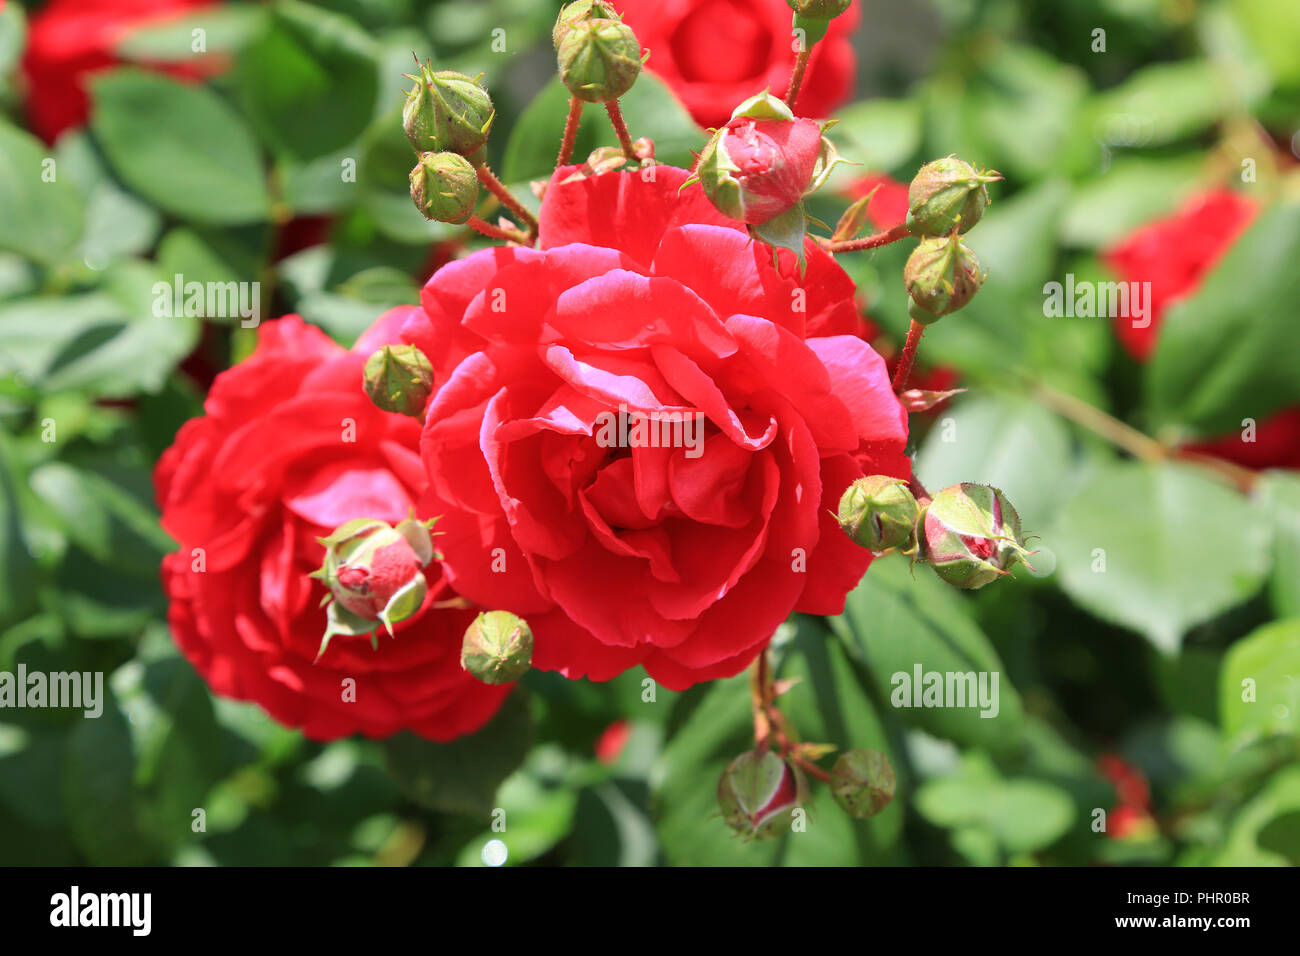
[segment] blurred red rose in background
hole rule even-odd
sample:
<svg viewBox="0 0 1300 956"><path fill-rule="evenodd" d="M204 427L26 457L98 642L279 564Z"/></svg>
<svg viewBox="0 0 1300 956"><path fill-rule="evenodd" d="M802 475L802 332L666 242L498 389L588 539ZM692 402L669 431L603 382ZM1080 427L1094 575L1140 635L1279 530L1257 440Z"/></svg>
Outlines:
<svg viewBox="0 0 1300 956"><path fill-rule="evenodd" d="M430 355L440 388L429 407L421 448L435 494L453 506L439 526L447 573L457 592L482 605L525 615L535 634L535 667L606 680L639 663L659 682L673 689L736 673L750 663L791 610L836 615L872 557L844 536L832 515L846 486L867 472L908 477L907 415L893 394L882 359L855 335L854 284L829 255L809 242L805 277L787 250L780 261L709 204L698 186L682 189L687 171L661 165L652 180L631 172L574 178L577 166L558 170L542 201L539 248L502 247L480 252L442 269L422 291L423 312L407 323L402 336ZM657 445L603 441L602 430L630 415L677 413L701 424L694 455L683 440Z"/></svg>
<svg viewBox="0 0 1300 956"><path fill-rule="evenodd" d="M120 63L116 46L135 29L165 21L214 4L220 0L52 0L31 16L21 69L26 79L26 111L31 129L51 144L64 130L84 124L90 110L85 81L88 75ZM158 70L183 79L198 79L220 68L220 61L202 54L194 64L156 64Z"/></svg>
<svg viewBox="0 0 1300 956"><path fill-rule="evenodd" d="M1254 202L1238 194L1227 190L1218 190L1190 198L1172 215L1145 225L1103 252L1103 260L1127 282L1151 282L1151 322L1146 327L1136 328L1127 318L1115 317L1116 331L1125 350L1141 361L1148 359L1156 346L1158 331L1166 310L1177 301L1190 295L1249 225L1257 210Z"/></svg>
<svg viewBox="0 0 1300 956"><path fill-rule="evenodd" d="M384 315L350 352L294 315L262 325L254 355L218 376L205 403L205 416L187 421L156 467L155 482L164 526L180 547L163 560L164 587L170 600L169 621L176 644L217 694L258 703L277 720L321 741L360 732L378 738L406 728L432 740L446 740L476 730L494 714L510 687L482 685L460 667L461 639L475 612L431 606L452 597L435 561L424 570L430 591L420 612L396 626L394 638L381 633L377 650L366 636L336 636L317 661L326 622L323 585L306 576L321 565L325 550L317 539L358 516L399 523L420 500L426 484L417 449L420 427L415 419L380 411L361 389L363 362L413 310L407 306Z"/></svg>
<svg viewBox="0 0 1300 956"><path fill-rule="evenodd" d="M864 176L852 183L848 190L848 197L855 200L871 194L875 189L875 194L868 204L867 215L873 226L880 232L904 223L909 209L908 184L898 182L887 174L877 173Z"/></svg>
<svg viewBox="0 0 1300 956"><path fill-rule="evenodd" d="M766 89L781 98L788 89L795 59L791 9L784 0L616 0L615 4L650 55L645 67L663 79L683 102L699 124L708 127L721 127L743 100ZM826 37L815 45L795 111L801 116L826 117L851 94L857 60L848 39L861 20L857 4L832 21Z"/></svg>
<svg viewBox="0 0 1300 956"><path fill-rule="evenodd" d="M1127 282L1151 282L1150 325L1137 329L1125 318L1115 317L1115 329L1124 348L1139 361L1146 361L1155 349L1161 324L1169 307L1192 294L1251 223L1259 210L1255 202L1237 193L1222 188L1192 197L1170 216L1145 225L1103 252L1103 260ZM1236 433L1184 446L1187 451L1215 456L1253 469L1282 468L1300 469L1300 407L1286 409L1257 422L1253 441L1245 441Z"/></svg>

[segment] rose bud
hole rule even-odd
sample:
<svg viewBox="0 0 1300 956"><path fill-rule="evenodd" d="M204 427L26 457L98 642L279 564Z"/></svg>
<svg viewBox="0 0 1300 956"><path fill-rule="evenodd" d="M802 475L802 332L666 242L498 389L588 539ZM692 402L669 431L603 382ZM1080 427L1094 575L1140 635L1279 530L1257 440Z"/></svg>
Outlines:
<svg viewBox="0 0 1300 956"><path fill-rule="evenodd" d="M588 102L605 102L618 99L633 86L642 69L642 53L640 44L631 28L616 19L584 19L571 24L561 37L557 49L557 59L561 80L574 96Z"/></svg>
<svg viewBox="0 0 1300 956"><path fill-rule="evenodd" d="M882 552L890 549L908 547L912 541L920 509L905 480L883 475L873 475L856 480L846 490L840 500L837 517L842 528L855 543L874 552Z"/></svg>
<svg viewBox="0 0 1300 956"><path fill-rule="evenodd" d="M461 665L477 679L488 684L503 684L518 680L530 669L533 647L533 635L526 621L507 611L481 612L465 632L461 655Z"/></svg>
<svg viewBox="0 0 1300 956"><path fill-rule="evenodd" d="M851 5L852 0L786 0L787 4L796 14L811 19L831 19L840 15L847 11Z"/></svg>
<svg viewBox="0 0 1300 956"><path fill-rule="evenodd" d="M894 771L886 755L879 751L868 749L856 749L841 753L831 772L829 785L833 799L847 813L856 818L868 818L880 812L893 799L896 783Z"/></svg>
<svg viewBox="0 0 1300 956"><path fill-rule="evenodd" d="M412 199L420 213L430 220L454 224L464 224L473 213L479 192L479 181L473 165L461 155L453 152L427 152L422 154L410 175L410 190Z"/></svg>
<svg viewBox="0 0 1300 956"><path fill-rule="evenodd" d="M814 120L795 117L786 104L767 93L762 93L741 104L726 125L716 132L701 154L697 174L705 194L717 209L731 218L753 225L762 224L797 207L811 189L820 158L824 161L822 126Z"/></svg>
<svg viewBox="0 0 1300 956"><path fill-rule="evenodd" d="M938 492L924 510L921 521L921 553L942 579L959 588L977 589L1006 574L1018 561L1023 562L1026 555L1018 514L1002 492L992 487L970 483L961 483Z"/></svg>
<svg viewBox="0 0 1300 956"><path fill-rule="evenodd" d="M417 418L421 416L433 389L433 369L427 357L414 345L384 345L372 354L365 364L363 378L365 391L375 405L382 410Z"/></svg>
<svg viewBox="0 0 1300 956"><path fill-rule="evenodd" d="M718 785L718 802L725 821L732 830L750 839L770 839L778 836L792 825L792 811L801 805L806 797L806 782L798 769L770 751L750 751L734 759L725 770Z"/></svg>
<svg viewBox="0 0 1300 956"><path fill-rule="evenodd" d="M1000 180L1002 175L993 171L979 171L954 156L924 164L911 182L908 192L909 209L905 223L913 235L928 237L948 236L954 229L963 234L980 221L989 201L986 183Z"/></svg>
<svg viewBox="0 0 1300 956"><path fill-rule="evenodd" d="M406 76L415 80L415 87L409 92L403 111L403 125L407 135L417 152L449 152L467 156L472 155L486 143L495 115L491 98L475 79L453 71L435 71L427 65L422 67L419 77Z"/></svg>
<svg viewBox="0 0 1300 956"><path fill-rule="evenodd" d="M557 53L564 37L571 28L584 21L596 19L613 20L617 21L622 19L620 14L611 5L600 0L577 0L566 5L561 9L553 29L553 44Z"/></svg>
<svg viewBox="0 0 1300 956"><path fill-rule="evenodd" d="M329 623L319 651L323 654L333 634L370 634L375 645L374 633L379 622L391 634L394 625L414 616L423 604L427 591L427 583L421 571L435 556L431 532L433 521L426 522L411 518L394 527L383 521L361 518L347 522L327 537L318 539L326 549L324 565L309 576L323 581L330 591L325 600L329 607Z"/></svg>
<svg viewBox="0 0 1300 956"><path fill-rule="evenodd" d="M908 293L918 307L937 318L962 308L971 300L984 281L979 262L974 253L954 235L941 238L923 239L913 251L905 265L904 278Z"/></svg>

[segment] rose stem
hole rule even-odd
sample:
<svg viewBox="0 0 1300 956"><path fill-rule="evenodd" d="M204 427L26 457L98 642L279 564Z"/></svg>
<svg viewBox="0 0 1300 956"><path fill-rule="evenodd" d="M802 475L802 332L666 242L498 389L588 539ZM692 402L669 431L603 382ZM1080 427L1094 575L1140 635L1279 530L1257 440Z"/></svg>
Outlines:
<svg viewBox="0 0 1300 956"><path fill-rule="evenodd" d="M1099 435L1140 460L1155 463L1176 459L1203 466L1229 481L1243 492L1251 491L1260 477L1258 472L1222 459L1183 450L1171 449L1089 403L1040 382L1032 382L1030 388L1033 396L1061 415Z"/></svg>
<svg viewBox="0 0 1300 956"><path fill-rule="evenodd" d="M841 241L824 242L823 247L831 252L845 252L865 250L874 248L895 242L908 237L910 233L906 224L899 224L883 232L858 239Z"/></svg>
<svg viewBox="0 0 1300 956"><path fill-rule="evenodd" d="M895 392L900 394L905 390L914 365L916 353L924 331L925 326L912 319L905 343L894 377L893 386Z"/></svg>
<svg viewBox="0 0 1300 956"><path fill-rule="evenodd" d="M785 99L786 104L793 112L800 92L805 73L809 63L811 55L811 49L804 49L797 54L791 80Z"/></svg>
<svg viewBox="0 0 1300 956"><path fill-rule="evenodd" d="M933 499L925 487L913 473L909 481L909 488L918 502L923 505L927 504Z"/></svg>
<svg viewBox="0 0 1300 956"><path fill-rule="evenodd" d="M606 101L605 106L625 156L630 160L638 160L618 99Z"/></svg>
<svg viewBox="0 0 1300 956"><path fill-rule="evenodd" d="M519 232L512 232L486 222L476 215L471 215L467 224L486 236L503 241L519 243L525 245L530 244L530 238Z"/></svg>
<svg viewBox="0 0 1300 956"><path fill-rule="evenodd" d="M575 96L570 96L570 105L562 142L556 165L557 169L570 163L580 122L584 101Z"/></svg>
<svg viewBox="0 0 1300 956"><path fill-rule="evenodd" d="M538 224L536 219L532 214L500 181L492 172L485 162L475 165L479 181L528 227L529 235L536 235L538 230Z"/></svg>

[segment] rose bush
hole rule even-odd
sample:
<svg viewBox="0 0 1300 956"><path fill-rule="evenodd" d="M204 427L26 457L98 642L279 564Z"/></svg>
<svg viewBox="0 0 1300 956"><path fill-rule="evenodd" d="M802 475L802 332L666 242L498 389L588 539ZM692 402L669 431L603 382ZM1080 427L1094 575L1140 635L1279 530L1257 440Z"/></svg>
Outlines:
<svg viewBox="0 0 1300 956"><path fill-rule="evenodd" d="M776 96L786 95L795 59L792 35L792 12L784 0L621 0L616 5L650 55L645 67L668 83L701 126L718 127L727 122L735 105L767 87ZM861 19L857 4L831 21L827 36L813 47L810 65L797 102L797 115L826 117L851 94L856 61L849 39Z"/></svg>
<svg viewBox="0 0 1300 956"><path fill-rule="evenodd" d="M365 356L387 340L412 309L390 311L349 352L293 315L262 326L254 355L216 378L205 404L205 416L187 421L157 466L155 480L163 527L179 542L179 550L165 558L162 571L172 633L183 652L216 693L261 704L278 722L299 727L309 738L327 740L358 732L377 738L407 728L438 741L476 730L494 714L508 689L480 684L459 667L460 638L475 614L471 610L431 607L453 597L434 564L424 570L430 588L420 612L395 628L394 638L381 635L377 651L366 637L335 636L317 662L327 616L320 604L326 588L306 575L320 567L325 551L318 539L348 520L364 516L397 523L420 501L427 485L418 455L419 425L414 419L377 410L360 387ZM346 678L355 680L355 696L343 694Z"/></svg>
<svg viewBox="0 0 1300 956"><path fill-rule="evenodd" d="M401 336L431 357L439 387L428 409L421 447L432 494L450 507L438 526L445 567L455 590L477 603L527 616L535 635L534 665L576 677L607 679L638 663L670 689L736 673L749 663L792 610L836 615L872 557L841 533L832 513L850 482L870 472L908 478L907 416L892 392L882 359L855 334L854 284L828 254L809 241L805 276L787 251L779 261L711 206L685 171L661 165L652 176L622 172L582 178L572 166L556 171L541 206L539 248L501 247L479 252L440 270L422 291L422 309L407 320ZM602 419L622 408L628 414L674 413L703 416L703 454L690 458L685 447L607 447L599 440Z"/></svg>

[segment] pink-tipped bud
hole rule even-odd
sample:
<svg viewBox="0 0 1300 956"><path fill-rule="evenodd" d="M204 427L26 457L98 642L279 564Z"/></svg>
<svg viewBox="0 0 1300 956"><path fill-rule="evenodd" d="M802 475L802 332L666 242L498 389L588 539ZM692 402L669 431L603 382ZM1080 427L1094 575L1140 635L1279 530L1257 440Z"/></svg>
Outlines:
<svg viewBox="0 0 1300 956"><path fill-rule="evenodd" d="M772 839L790 830L794 821L793 812L805 802L807 791L806 781L798 768L769 751L751 751L738 756L727 767L718 784L718 802L725 821L732 830L750 839Z"/></svg>
<svg viewBox="0 0 1300 956"><path fill-rule="evenodd" d="M939 491L923 512L921 528L921 551L924 558L945 581L959 588L978 589L1004 575L1018 562L1023 562L1026 555L1018 513L999 489L971 483L962 483Z"/></svg>
<svg viewBox="0 0 1300 956"><path fill-rule="evenodd" d="M813 120L796 117L781 100L765 93L752 98L741 105L727 124L715 133L699 159L698 177L707 197L725 216L753 225L762 224L797 207L811 190L820 159L825 159L821 124Z"/></svg>

